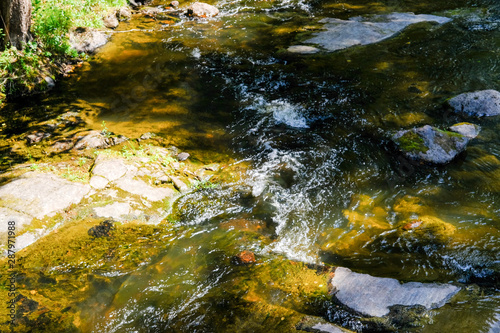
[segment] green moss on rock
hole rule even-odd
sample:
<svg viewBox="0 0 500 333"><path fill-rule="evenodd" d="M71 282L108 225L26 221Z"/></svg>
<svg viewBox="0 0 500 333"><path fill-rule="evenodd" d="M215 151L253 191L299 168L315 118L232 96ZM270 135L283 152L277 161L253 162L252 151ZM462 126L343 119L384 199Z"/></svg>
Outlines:
<svg viewBox="0 0 500 333"><path fill-rule="evenodd" d="M405 133L400 137L395 140L401 150L408 152L412 152L416 153L420 152L425 153L428 149L425 144L423 138L413 131L411 130Z"/></svg>

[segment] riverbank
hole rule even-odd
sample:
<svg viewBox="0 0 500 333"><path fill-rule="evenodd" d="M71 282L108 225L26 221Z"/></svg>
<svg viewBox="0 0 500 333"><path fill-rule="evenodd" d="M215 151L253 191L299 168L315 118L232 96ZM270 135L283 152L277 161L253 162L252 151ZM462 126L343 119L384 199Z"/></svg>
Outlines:
<svg viewBox="0 0 500 333"><path fill-rule="evenodd" d="M88 55L84 52L79 51L70 41L73 31L78 28L104 29L106 25L105 21L114 16L120 8L128 7L126 0L87 0L83 1L67 0L54 2L42 0L33 1L32 22L31 31L34 39L26 45L22 51L14 48L9 48L0 53L0 107L7 98L13 98L46 91L53 87L57 78L66 75Z"/></svg>

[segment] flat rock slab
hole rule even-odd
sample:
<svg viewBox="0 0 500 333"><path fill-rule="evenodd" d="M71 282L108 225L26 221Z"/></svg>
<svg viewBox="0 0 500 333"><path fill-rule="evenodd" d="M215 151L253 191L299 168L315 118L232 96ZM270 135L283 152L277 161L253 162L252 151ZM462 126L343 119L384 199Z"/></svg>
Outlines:
<svg viewBox="0 0 500 333"><path fill-rule="evenodd" d="M91 189L89 185L68 181L49 173L45 174L30 172L0 187L0 206L41 219L45 216L51 216L73 204L77 204L89 193Z"/></svg>
<svg viewBox="0 0 500 333"><path fill-rule="evenodd" d="M11 221L15 222L16 229L17 228L21 228L25 225L29 224L32 221L33 217L18 211L3 207L0 207L0 225L2 226L6 226L9 221ZM8 229L2 227L2 229L0 229L0 233L8 231L6 230ZM0 242L1 243L3 239Z"/></svg>
<svg viewBox="0 0 500 333"><path fill-rule="evenodd" d="M134 194L144 197L150 201L159 201L174 195L174 190L167 188L158 188L150 186L143 181L129 178L121 178L114 183L123 190L128 192Z"/></svg>
<svg viewBox="0 0 500 333"><path fill-rule="evenodd" d="M423 306L427 309L432 309L441 307L453 296L461 289L453 285L443 284L425 283L412 282L401 284L397 279L373 277L367 274L361 274L353 272L346 268L339 267L335 270L335 274L331 281L335 297L343 304L356 311L369 316L381 317L389 314L391 306L397 305L410 306L419 305Z"/></svg>
<svg viewBox="0 0 500 333"><path fill-rule="evenodd" d="M410 25L421 22L434 22L442 24L452 21L449 18L424 14L416 15L412 13L395 13L387 15L377 15L369 17L354 17L347 20L328 18L321 20L320 23L325 23L324 27L327 31L321 31L314 37L305 41L306 43L317 44L330 51L334 51L358 45L365 45L375 43L391 37L405 28Z"/></svg>
<svg viewBox="0 0 500 333"><path fill-rule="evenodd" d="M130 214L131 210L130 204L125 202L115 202L115 203L102 207L98 207L94 208L94 211L98 217L105 217L112 218L116 220L121 220L125 217Z"/></svg>
<svg viewBox="0 0 500 333"><path fill-rule="evenodd" d="M124 176L128 169L125 163L120 159L116 158L106 159L102 159L100 155L94 166L92 170L92 174L95 175L101 176L105 178L110 181L116 180Z"/></svg>
<svg viewBox="0 0 500 333"><path fill-rule="evenodd" d="M493 116L500 115L500 92L493 90L483 90L481 91L471 92L458 95L449 100L448 103L454 110L456 112L478 117L487 116Z"/></svg>

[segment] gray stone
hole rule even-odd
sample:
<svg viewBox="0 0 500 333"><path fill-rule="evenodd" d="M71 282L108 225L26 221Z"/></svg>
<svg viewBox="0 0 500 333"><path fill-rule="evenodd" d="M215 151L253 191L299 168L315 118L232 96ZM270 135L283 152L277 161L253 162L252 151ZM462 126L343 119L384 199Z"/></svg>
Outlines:
<svg viewBox="0 0 500 333"><path fill-rule="evenodd" d="M468 123L457 123L459 124L452 125L449 129L449 130L460 134L470 139L477 137L480 131L480 126L474 124Z"/></svg>
<svg viewBox="0 0 500 333"><path fill-rule="evenodd" d="M70 32L69 42L73 49L74 49L78 52L92 53L96 51L96 49L106 44L108 40L108 36L103 32L88 28L82 28L80 27Z"/></svg>
<svg viewBox="0 0 500 333"><path fill-rule="evenodd" d="M62 140L64 141L59 141L55 143L51 146L51 150L54 152L58 152L70 150L74 145L74 143L70 140Z"/></svg>
<svg viewBox="0 0 500 333"><path fill-rule="evenodd" d="M46 88L49 90L55 87L56 83L55 83L54 79L48 76L46 76L45 75L44 80L46 83Z"/></svg>
<svg viewBox="0 0 500 333"><path fill-rule="evenodd" d="M77 150L88 149L102 149L107 148L113 145L113 142L98 130L94 130L79 139L73 148Z"/></svg>
<svg viewBox="0 0 500 333"><path fill-rule="evenodd" d="M182 152L177 155L177 160L180 161L184 161L188 159L190 155L191 154L184 152Z"/></svg>
<svg viewBox="0 0 500 333"><path fill-rule="evenodd" d="M299 45L293 45L288 48L287 51L292 53L307 54L312 54L316 53L320 51L319 49L311 46Z"/></svg>
<svg viewBox="0 0 500 333"><path fill-rule="evenodd" d="M131 19L132 15L132 13L129 7L125 6L126 7L122 7L117 11L116 15L119 21L125 21Z"/></svg>
<svg viewBox="0 0 500 333"><path fill-rule="evenodd" d="M433 309L441 307L453 296L461 289L453 285L445 284L410 282L402 284L397 279L373 277L367 274L361 274L353 272L346 268L339 267L335 270L335 274L331 281L335 297L343 304L356 311L369 316L381 317L389 314L391 306L397 305L410 306L420 305L428 309Z"/></svg>
<svg viewBox="0 0 500 333"><path fill-rule="evenodd" d="M402 152L408 157L412 159L437 164L445 164L451 161L460 153L465 150L466 146L471 139L458 133L443 131L429 125L423 127L400 131L393 136L393 140L399 147Z"/></svg>
<svg viewBox="0 0 500 333"><path fill-rule="evenodd" d="M187 185L178 178L174 176L170 176L170 178L175 187L179 192L183 193L189 191L189 189Z"/></svg>
<svg viewBox="0 0 500 333"><path fill-rule="evenodd" d="M43 174L34 172L30 172L0 187L0 206L24 213L40 219L46 216L51 216L73 204L79 203L85 195L89 193L91 189L89 185L68 181L49 173Z"/></svg>
<svg viewBox="0 0 500 333"><path fill-rule="evenodd" d="M316 33L314 37L305 41L306 43L317 44L330 51L335 51L357 45L365 45L375 43L391 37L413 23L424 22L436 22L440 24L449 22L450 18L424 14L416 15L412 13L394 13L387 15L376 15L369 17L353 17L348 20L344 20L333 18L327 18L320 21L325 24L324 28L327 30Z"/></svg>
<svg viewBox="0 0 500 333"><path fill-rule="evenodd" d="M128 192L134 194L144 197L150 201L159 201L174 195L174 191L170 189L166 188L162 188L152 187L147 184L141 180L137 180L129 178L121 178L114 183L123 190Z"/></svg>
<svg viewBox="0 0 500 333"><path fill-rule="evenodd" d="M146 140L156 137L156 134L154 133L149 132L142 134L139 139L140 140Z"/></svg>
<svg viewBox="0 0 500 333"><path fill-rule="evenodd" d="M109 205L102 207L98 207L94 208L94 211L97 216L102 217L112 218L116 220L123 220L126 216L130 214L131 208L129 203L123 202L116 202Z"/></svg>
<svg viewBox="0 0 500 333"><path fill-rule="evenodd" d="M103 20L105 27L112 29L115 29L117 26L118 28L119 22L116 13L112 13L103 19Z"/></svg>
<svg viewBox="0 0 500 333"><path fill-rule="evenodd" d="M113 145L117 145L129 140L129 138L125 136L121 135L117 135L119 136L113 137L111 138Z"/></svg>
<svg viewBox="0 0 500 333"><path fill-rule="evenodd" d="M206 3L198 2L194 2L188 9L188 14L193 16L200 17L212 17L218 15L219 11L216 7L213 6Z"/></svg>
<svg viewBox="0 0 500 333"><path fill-rule="evenodd" d="M128 169L126 164L122 160L117 158L105 159L99 156L92 170L92 174L95 175L101 176L105 178L110 181L116 180L124 176Z"/></svg>
<svg viewBox="0 0 500 333"><path fill-rule="evenodd" d="M97 189L104 189L108 185L109 181L105 178L101 176L97 175L93 175L90 179L89 184L92 188Z"/></svg>
<svg viewBox="0 0 500 333"><path fill-rule="evenodd" d="M26 140L27 138L27 143L31 145L32 144L37 143L41 141L46 138L50 137L51 135L50 133L38 132L28 135L27 134Z"/></svg>
<svg viewBox="0 0 500 333"><path fill-rule="evenodd" d="M482 90L484 91L479 91L461 94L449 100L448 103L454 110L456 112L478 117L487 116L495 116L500 114L500 92L493 90Z"/></svg>

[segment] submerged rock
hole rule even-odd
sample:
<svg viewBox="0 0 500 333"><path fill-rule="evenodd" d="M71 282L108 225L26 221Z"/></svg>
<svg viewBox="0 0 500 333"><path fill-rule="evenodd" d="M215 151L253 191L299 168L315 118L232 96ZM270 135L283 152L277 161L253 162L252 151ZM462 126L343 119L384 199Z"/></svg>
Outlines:
<svg viewBox="0 0 500 333"><path fill-rule="evenodd" d="M352 331L346 329L328 322L320 317L309 316L305 316L296 326L295 328L300 331L312 332L317 333L347 333Z"/></svg>
<svg viewBox="0 0 500 333"><path fill-rule="evenodd" d="M194 2L188 9L187 15L189 16L202 17L212 17L218 15L219 11L216 7L213 6L206 3L198 2Z"/></svg>
<svg viewBox="0 0 500 333"><path fill-rule="evenodd" d="M474 92L464 93L450 99L448 103L454 110L455 112L462 113L472 116L476 116L480 117L485 116L493 116L500 115L500 92L493 90L483 90Z"/></svg>
<svg viewBox="0 0 500 333"><path fill-rule="evenodd" d="M46 138L50 137L52 135L49 133L39 132L28 135L26 138L27 139L27 143L31 145L32 144L37 143L41 141Z"/></svg>
<svg viewBox="0 0 500 333"><path fill-rule="evenodd" d="M459 154L464 151L471 138L467 136L454 132L444 131L429 125L423 127L400 131L393 136L393 140L398 146L401 151L409 158L420 161L436 164L445 164L453 160Z"/></svg>
<svg viewBox="0 0 500 333"><path fill-rule="evenodd" d="M94 238L106 237L110 237L110 233L114 228L113 222L109 220L107 220L100 223L100 224L93 227L88 231L88 235Z"/></svg>
<svg viewBox="0 0 500 333"><path fill-rule="evenodd" d="M302 45L293 45L288 48L287 51L292 53L307 54L314 54L320 51L318 48L310 46Z"/></svg>
<svg viewBox="0 0 500 333"><path fill-rule="evenodd" d="M305 41L306 43L317 44L330 51L335 51L357 45L365 45L375 43L391 37L411 24L422 22L435 22L441 24L451 21L449 18L424 14L416 15L412 13L395 13L387 15L376 15L368 18L362 17L353 17L348 20L344 20L333 18L327 18L320 21L322 23L326 23L324 27L327 31L321 31L314 37Z"/></svg>
<svg viewBox="0 0 500 333"><path fill-rule="evenodd" d="M245 265L255 263L255 256L253 252L245 250L245 251L240 252L238 255L234 256L232 260L233 264L238 265Z"/></svg>
<svg viewBox="0 0 500 333"><path fill-rule="evenodd" d="M334 295L339 302L356 311L364 315L378 317L387 316L390 312L390 308L396 305L409 306L415 306L419 305L423 306L428 310L438 308L442 306L461 289L453 285L445 284L410 282L402 284L397 279L373 277L367 274L356 273L346 268L338 267L331 281L331 284L334 291Z"/></svg>

